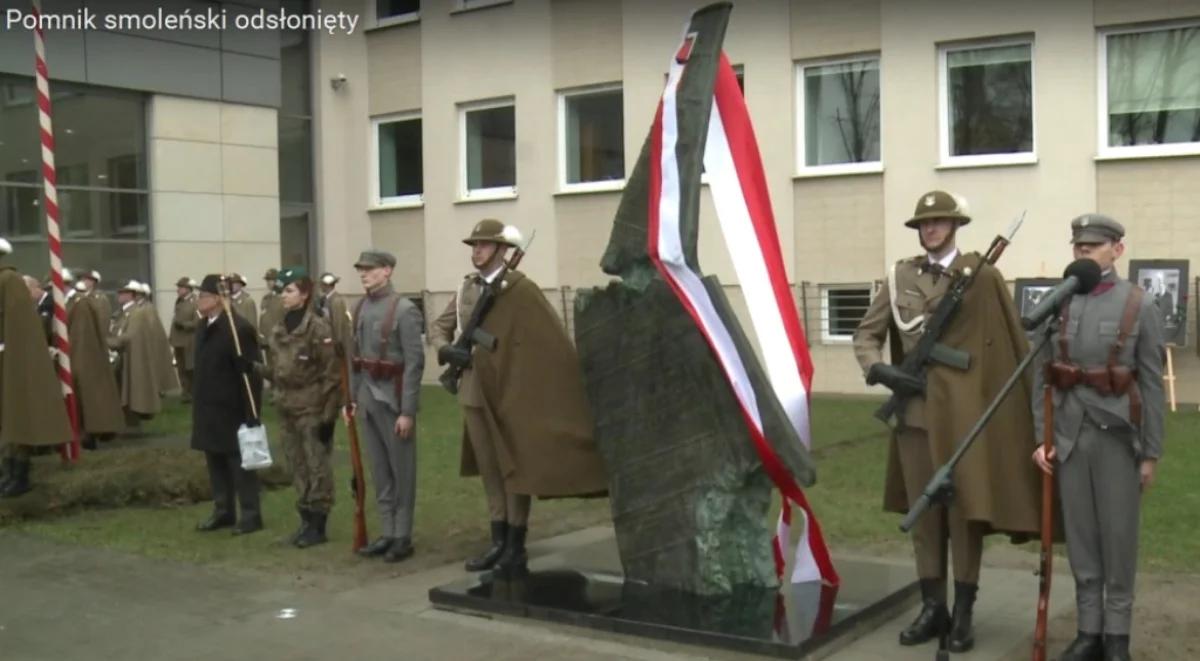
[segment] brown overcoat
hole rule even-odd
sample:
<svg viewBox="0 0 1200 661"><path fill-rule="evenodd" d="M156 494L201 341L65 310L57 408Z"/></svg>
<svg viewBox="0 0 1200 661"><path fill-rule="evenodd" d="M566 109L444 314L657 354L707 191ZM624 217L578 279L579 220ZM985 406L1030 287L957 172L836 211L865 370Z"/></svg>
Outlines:
<svg viewBox="0 0 1200 661"><path fill-rule="evenodd" d="M935 467L945 463L1029 350L1027 337L1021 327L1015 305L999 270L983 264L979 253L960 254L949 269L957 273L968 267L979 271L975 281L966 294L960 311L941 338L942 344L971 354L970 368L965 371L934 363L927 370L926 398L911 401L905 412L907 421L926 430ZM988 532L1031 534L1040 530L1041 478L1030 457L1035 447L1030 404L1032 378L1026 372L954 472L955 504L964 509L966 519L986 524ZM924 256L897 264L895 303L906 319L923 313L928 319L950 287L951 278L916 277L917 265L924 262ZM873 326L888 326L893 365L903 360L904 351L916 345L916 335L901 338L892 315L887 286L872 304L856 335L856 350L865 370L876 357L857 343L861 334L871 335ZM887 511L906 513L909 505L901 472L897 441L891 438L883 505Z"/></svg>
<svg viewBox="0 0 1200 661"><path fill-rule="evenodd" d="M161 394L174 388L177 380L171 365L171 353L165 332L153 304L135 304L123 312L125 318L114 326L114 335L109 338L109 345L121 353L121 400L124 407L136 413L147 415L157 414L161 409Z"/></svg>
<svg viewBox="0 0 1200 661"><path fill-rule="evenodd" d="M0 354L0 447L11 444L32 445L58 445L69 441L72 436L64 405L62 386L56 376L41 323L21 274L10 266L2 266L0 271L0 341L4 347Z"/></svg>
<svg viewBox="0 0 1200 661"><path fill-rule="evenodd" d="M508 272L501 293L481 326L499 340L495 351L474 350L473 367L488 415L495 421L500 434L498 453L507 492L540 496L575 496L599 494L607 491L608 477L593 440L593 422L584 387L584 382L576 351L559 319L536 284L519 271ZM465 476L479 475L474 455L464 424L461 473Z"/></svg>
<svg viewBox="0 0 1200 661"><path fill-rule="evenodd" d="M91 434L108 434L122 432L125 426L121 408L120 393L109 360L106 339L106 325L98 318L96 305L72 305L68 314L68 329L70 344L71 365L82 431Z"/></svg>

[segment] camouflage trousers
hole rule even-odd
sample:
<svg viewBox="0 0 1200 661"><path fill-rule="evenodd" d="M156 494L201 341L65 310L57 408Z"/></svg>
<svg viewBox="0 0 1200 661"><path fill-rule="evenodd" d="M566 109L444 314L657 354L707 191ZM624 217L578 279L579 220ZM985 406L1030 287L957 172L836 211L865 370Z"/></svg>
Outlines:
<svg viewBox="0 0 1200 661"><path fill-rule="evenodd" d="M327 514L334 504L334 477L331 457L332 437L328 444L321 442L319 431L321 424L319 416L309 415L294 416L281 411L282 444L293 479L293 484L297 494L297 508Z"/></svg>

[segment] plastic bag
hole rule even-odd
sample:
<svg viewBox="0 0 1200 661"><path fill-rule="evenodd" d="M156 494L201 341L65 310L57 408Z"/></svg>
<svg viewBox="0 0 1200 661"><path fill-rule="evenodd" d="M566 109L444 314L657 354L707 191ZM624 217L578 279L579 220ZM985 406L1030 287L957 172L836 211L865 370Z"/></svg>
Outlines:
<svg viewBox="0 0 1200 661"><path fill-rule="evenodd" d="M265 469L273 464L265 426L261 424L253 426L242 424L239 428L237 434L243 469L251 471Z"/></svg>

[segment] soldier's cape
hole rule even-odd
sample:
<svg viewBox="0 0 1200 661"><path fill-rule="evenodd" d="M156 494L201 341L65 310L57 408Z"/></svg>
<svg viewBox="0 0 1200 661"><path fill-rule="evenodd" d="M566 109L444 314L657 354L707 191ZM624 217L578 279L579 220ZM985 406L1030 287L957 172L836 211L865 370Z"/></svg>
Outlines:
<svg viewBox="0 0 1200 661"><path fill-rule="evenodd" d="M943 332L941 343L971 355L970 369L964 371L934 363L927 368L925 419L934 466L945 464L1030 349L1014 303L1000 271L985 264L978 253L960 254L951 266L951 271L960 271L966 266L977 270L977 277L967 292L953 323ZM1036 445L1030 405L1032 382L1027 371L959 464L954 473L955 505L963 510L967 519L984 525L987 531L1034 535L1040 530L1041 478L1030 457ZM883 506L889 511L906 514L908 506L895 439L891 441ZM903 360L899 341L891 341L893 365ZM943 279L942 294L948 287L948 279ZM898 332L893 318L892 334Z"/></svg>
<svg viewBox="0 0 1200 661"><path fill-rule="evenodd" d="M72 305L68 313L68 328L73 381L80 418L81 429L90 434L107 434L121 432L125 427L121 407L120 393L108 357L105 326L97 315L96 305Z"/></svg>
<svg viewBox="0 0 1200 661"><path fill-rule="evenodd" d="M667 82L648 137L624 191L602 266L606 273L621 274L627 283L642 263L648 263L669 286L706 341L733 394L763 468L783 497L783 513L774 545L777 572L783 573L793 504L803 510L802 539L796 550L793 582L820 580L832 586L839 582L816 519L801 488L815 483L815 470L807 449L809 438L808 407L813 368L788 282L757 143L733 67L721 50L731 6L719 2L695 11L671 62ZM697 253L702 164L707 173L713 202L766 365L760 362L715 276L702 274Z"/></svg>
<svg viewBox="0 0 1200 661"><path fill-rule="evenodd" d="M161 395L175 387L177 380L171 366L171 351L164 329L153 304L147 304L131 306L125 334L127 341L122 362L121 395L122 404L133 412L145 415L156 415L161 409Z"/></svg>
<svg viewBox="0 0 1200 661"><path fill-rule="evenodd" d="M475 349L471 363L485 400L484 410L497 442L496 454L509 492L547 497L599 495L608 491L607 473L593 441L593 421L584 387L584 381L576 351L559 318L536 284L519 271L509 271L490 311L482 323L483 329L500 339L495 351ZM473 451L464 430L461 473L466 476L479 474Z"/></svg>
<svg viewBox="0 0 1200 661"><path fill-rule="evenodd" d="M54 371L43 329L22 276L9 265L0 268L0 341L4 347L0 352L0 445L16 444L31 445L58 445L71 441L72 435L65 409L62 387Z"/></svg>

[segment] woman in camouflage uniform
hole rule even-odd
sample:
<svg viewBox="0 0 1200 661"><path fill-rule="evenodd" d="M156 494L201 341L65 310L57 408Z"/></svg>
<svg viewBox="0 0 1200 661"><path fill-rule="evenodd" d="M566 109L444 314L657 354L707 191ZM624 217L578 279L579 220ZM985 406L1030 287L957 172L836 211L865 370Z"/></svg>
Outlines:
<svg viewBox="0 0 1200 661"><path fill-rule="evenodd" d="M331 456L334 423L341 404L339 362L330 324L313 310L313 283L304 268L290 268L279 273L284 316L272 330L268 339L272 359L268 376L275 393L275 403L280 415L283 447L292 473L301 525L289 540L296 546L302 548L325 542L326 519L334 501L333 475Z"/></svg>

